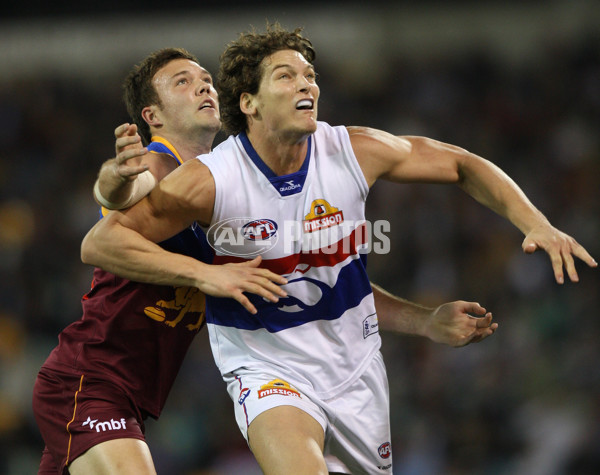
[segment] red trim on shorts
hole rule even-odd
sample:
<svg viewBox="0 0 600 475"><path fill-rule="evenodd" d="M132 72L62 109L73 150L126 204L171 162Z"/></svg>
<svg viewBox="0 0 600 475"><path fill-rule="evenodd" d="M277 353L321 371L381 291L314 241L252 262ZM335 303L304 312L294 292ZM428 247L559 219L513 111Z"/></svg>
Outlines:
<svg viewBox="0 0 600 475"><path fill-rule="evenodd" d="M248 420L248 416L245 401L242 406L243 408L246 420L246 426L248 429L249 424ZM243 386L242 382L240 377L236 375L235 377L238 381L239 382L240 390L242 390Z"/></svg>
<svg viewBox="0 0 600 475"><path fill-rule="evenodd" d="M69 434L69 438L65 467L69 462L71 445L72 435L69 429L70 424L75 420L75 418L77 407L77 398L82 389L82 385L84 377L82 373L80 380L79 389L75 392L74 399L74 405L73 416L71 420L67 423L66 427L67 433Z"/></svg>

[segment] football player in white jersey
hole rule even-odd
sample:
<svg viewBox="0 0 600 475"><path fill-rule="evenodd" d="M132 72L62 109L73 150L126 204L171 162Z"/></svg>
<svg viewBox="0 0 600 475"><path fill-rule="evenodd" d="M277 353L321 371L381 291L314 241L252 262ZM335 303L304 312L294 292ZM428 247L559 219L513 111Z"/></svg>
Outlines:
<svg viewBox="0 0 600 475"><path fill-rule="evenodd" d="M378 178L394 182L455 183L482 204L507 219L525 234L522 249L529 254L541 248L549 255L557 283L563 283L565 270L572 282L579 280L574 262L575 256L594 268L597 262L574 239L554 227L506 174L490 162L461 148L422 137L397 136L366 127L333 128L317 122L318 87L313 66L314 51L310 42L297 30L289 32L274 24L265 34L247 33L229 45L222 57L218 84L222 118L226 131L237 135L225 143L221 150L237 150L239 159L245 153L259 158L254 164L264 174L275 178L298 173L311 155L311 137L335 136L334 149L344 148L344 160L354 159L360 173L350 185L352 193L363 184L368 189ZM260 368L273 367L273 373L250 372L247 368L222 368L232 396L234 383L239 382L237 421L261 467L266 474L322 474L328 471L323 451L338 456L353 473L392 473L390 441L380 440L381 434L389 434L389 415L385 369L376 350L345 384L343 391L324 400L310 385L324 386L327 382L298 378L295 370L303 365L294 352L274 364L270 361ZM148 197L126 211L111 213L90 231L82 244L82 260L133 280L210 288L211 282L204 277L203 264L183 256L167 253L154 244L197 221L207 226L213 222L213 212L222 210L220 200L228 184L216 181L207 165L198 160L187 162L163 180ZM287 330L270 332L232 324L233 340L224 342L224 322L215 321L208 326L215 358L221 358L219 345L247 341L252 354L248 358L250 369L260 357L253 341L255 333L276 347L278 338ZM245 422L240 408L253 399ZM217 312L232 301L223 298L221 303L213 300ZM276 305L253 300L254 305L260 304L266 313ZM372 296L366 295L359 305L372 305ZM314 322L302 322L293 330L298 332ZM307 180L318 180L307 167ZM259 199L264 190L258 188L252 200ZM321 355L315 354L313 359L326 364ZM260 405L277 397L280 402ZM340 348L344 354L351 354L350 348ZM241 142L251 147L240 151ZM327 150L320 149L321 156L327 157ZM245 310L239 305L240 320ZM212 166L211 158L203 157Z"/></svg>
<svg viewBox="0 0 600 475"><path fill-rule="evenodd" d="M189 136L187 144L193 149L195 144L207 152L220 124L218 120L202 133L192 130L186 134L190 120L182 121L181 113L174 109L178 98L181 107L185 107L188 103L194 105L194 112L200 95L209 91L210 74L198 67L193 67L199 70L204 88L190 95L185 88L180 95L163 93L159 119L157 122L158 113L148 116L149 108L140 111L141 107L135 99L149 93L144 88L131 86L128 98L128 107L141 133L136 134L136 126L125 124L115 129L117 158L106 162L101 169L95 188L95 194L99 202L112 209L124 209L130 206L154 186L155 180L149 174L147 161L156 159L158 152L166 150L165 138L153 137L160 144L150 153L142 145L142 135L146 144L151 141L150 132L157 133L155 128L150 129L145 120L149 120L153 127L158 126L163 136L171 136L171 128ZM393 296L373 285L373 292L378 314L378 329L423 335L434 341L454 346L460 346L479 341L494 333L497 323L491 323L491 314L475 302L456 301L442 305L436 309L424 307ZM161 69L156 82L160 88L169 83L162 77L178 79L172 86L175 91L187 84L190 63L181 60L173 62L169 68ZM340 472L347 470L332 458L327 457L328 467ZM173 164L172 156L160 161L150 161L151 165L158 164L164 166ZM171 170L152 170L155 179L160 179ZM179 52L174 50L163 50L157 54L165 56ZM177 118L171 121L167 115L172 109ZM183 161L194 156L193 151L182 156ZM319 204L319 211L324 212L324 207ZM481 315L477 319L470 315ZM216 96L211 101L216 102Z"/></svg>

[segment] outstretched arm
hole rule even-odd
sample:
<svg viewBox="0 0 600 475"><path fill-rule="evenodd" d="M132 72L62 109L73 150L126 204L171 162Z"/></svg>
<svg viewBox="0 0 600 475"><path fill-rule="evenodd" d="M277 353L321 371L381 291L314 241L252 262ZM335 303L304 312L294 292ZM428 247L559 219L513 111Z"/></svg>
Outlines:
<svg viewBox="0 0 600 475"><path fill-rule="evenodd" d="M499 168L487 160L458 147L422 137L397 137L382 131L361 127L350 127L349 130L352 146L369 186L380 178L396 182L447 183L457 184L480 203L506 218L524 233L525 237L522 248L529 253L542 249L549 255L557 283L564 283L564 269L572 281L579 281L573 257L581 259L591 267L597 267L597 263L575 239L552 226L545 216L534 206L514 181Z"/></svg>
<svg viewBox="0 0 600 475"><path fill-rule="evenodd" d="M257 311L243 292L250 292L274 302L287 294L278 286L287 283L286 279L258 266L261 259L256 259L247 263L216 266L206 264L184 255L167 252L155 243L164 240L189 226L196 220L203 222L210 221L214 196L214 183L207 168L200 162L195 160L186 163L162 180L149 196L125 211L113 211L96 223L82 242L81 255L82 261L134 281L164 285L196 287L209 295L234 298L253 314Z"/></svg>
<svg viewBox="0 0 600 475"><path fill-rule="evenodd" d="M492 323L492 314L475 302L457 301L443 304L436 308L425 307L392 295L375 284L371 284L373 289L380 330L425 337L437 343L442 343L455 347L460 347L481 341L494 333L498 327L498 323Z"/></svg>

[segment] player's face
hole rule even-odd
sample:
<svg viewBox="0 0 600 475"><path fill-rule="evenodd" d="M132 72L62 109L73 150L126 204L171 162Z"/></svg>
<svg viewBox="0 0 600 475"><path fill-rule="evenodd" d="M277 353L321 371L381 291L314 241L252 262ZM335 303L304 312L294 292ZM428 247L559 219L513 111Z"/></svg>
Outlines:
<svg viewBox="0 0 600 475"><path fill-rule="evenodd" d="M281 50L265 58L262 63L263 73L258 92L255 97L257 110L267 129L284 133L292 132L304 135L315 131L317 126L317 107L320 90L316 82L316 74L313 67L299 52L292 50Z"/></svg>
<svg viewBox="0 0 600 475"><path fill-rule="evenodd" d="M218 131L221 127L218 102L218 95L213 85L212 77L209 72L196 63L186 59L177 59L168 63L156 73L153 79L153 84L162 103L162 107L156 112L162 124L162 133L168 132L181 133L187 131L194 133L200 130Z"/></svg>

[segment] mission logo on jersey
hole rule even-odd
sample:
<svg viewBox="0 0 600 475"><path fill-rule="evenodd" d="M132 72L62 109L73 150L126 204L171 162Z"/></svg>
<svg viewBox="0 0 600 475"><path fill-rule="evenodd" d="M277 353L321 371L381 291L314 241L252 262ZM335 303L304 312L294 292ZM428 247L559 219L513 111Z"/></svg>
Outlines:
<svg viewBox="0 0 600 475"><path fill-rule="evenodd" d="M285 381L279 379L275 379L266 384L261 386L260 390L258 392L258 397L259 399L267 396L274 395L292 396L296 397L301 398L300 393L289 384Z"/></svg>
<svg viewBox="0 0 600 475"><path fill-rule="evenodd" d="M342 211L332 206L324 199L316 199L311 204L311 210L305 217L303 223L303 229L305 233L309 233L341 224L344 220Z"/></svg>

